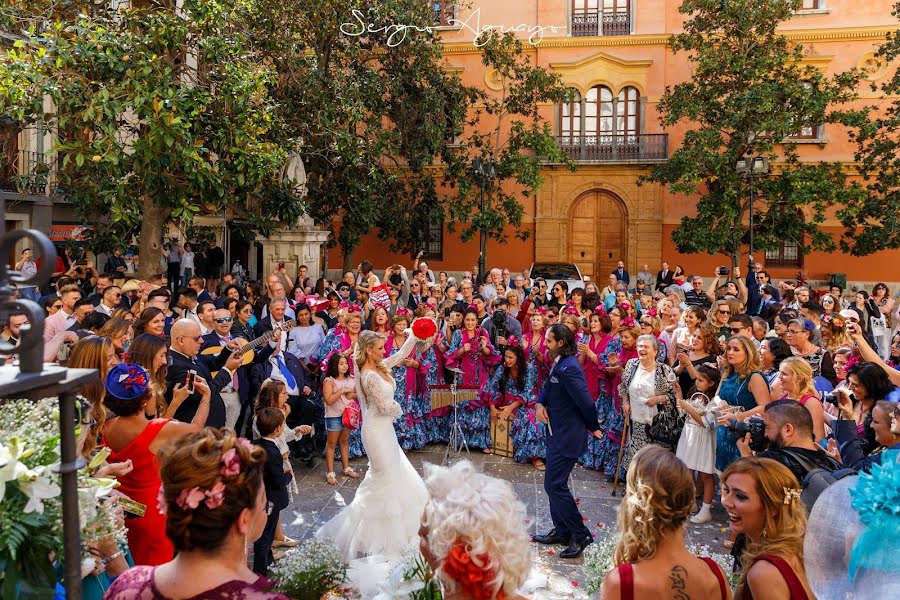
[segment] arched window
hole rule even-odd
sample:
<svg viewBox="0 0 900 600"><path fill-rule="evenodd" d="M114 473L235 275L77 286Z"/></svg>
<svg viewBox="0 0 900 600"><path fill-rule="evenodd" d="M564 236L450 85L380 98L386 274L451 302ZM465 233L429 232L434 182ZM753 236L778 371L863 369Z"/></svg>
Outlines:
<svg viewBox="0 0 900 600"><path fill-rule="evenodd" d="M613 96L610 88L604 85L597 85L590 89L586 96L585 103L585 134L587 144L595 144L602 143L602 137L614 135L614 109Z"/></svg>
<svg viewBox="0 0 900 600"><path fill-rule="evenodd" d="M580 144L582 112L581 114L582 98L579 90L572 90L572 97L570 102L562 104L560 108L560 142L563 146Z"/></svg>
<svg viewBox="0 0 900 600"><path fill-rule="evenodd" d="M628 86L621 90L618 96L616 130L617 135L622 135L633 140L636 135L640 133L639 96L638 90L634 87Z"/></svg>

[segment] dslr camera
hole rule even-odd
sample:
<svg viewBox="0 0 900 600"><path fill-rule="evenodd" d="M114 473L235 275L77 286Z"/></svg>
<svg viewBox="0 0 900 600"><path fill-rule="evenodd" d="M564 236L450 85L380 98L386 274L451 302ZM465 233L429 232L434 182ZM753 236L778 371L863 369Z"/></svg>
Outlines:
<svg viewBox="0 0 900 600"><path fill-rule="evenodd" d="M491 317L497 332L497 337L507 337L507 327L506 323L507 313L505 309L498 308L493 313Z"/></svg>
<svg viewBox="0 0 900 600"><path fill-rule="evenodd" d="M839 407L839 402L840 394L834 392L830 392L823 395L823 400L828 403L836 407ZM851 393L849 396L851 403L856 403L855 395Z"/></svg>
<svg viewBox="0 0 900 600"><path fill-rule="evenodd" d="M719 276L723 276L728 275L729 271L730 271L728 267L723 266L719 266L716 270L716 274Z"/></svg>
<svg viewBox="0 0 900 600"><path fill-rule="evenodd" d="M750 443L750 449L756 452L764 450L767 446L767 441L765 437L765 425L763 420L758 418L752 418L747 421L743 422L733 419L729 419L729 424L727 428L734 433L741 440L748 432L751 436Z"/></svg>

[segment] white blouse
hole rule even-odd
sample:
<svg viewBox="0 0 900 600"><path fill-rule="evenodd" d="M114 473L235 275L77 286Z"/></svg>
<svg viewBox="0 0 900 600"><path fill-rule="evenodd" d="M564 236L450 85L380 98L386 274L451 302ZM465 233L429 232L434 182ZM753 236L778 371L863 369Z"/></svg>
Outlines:
<svg viewBox="0 0 900 600"><path fill-rule="evenodd" d="M653 418L658 412L656 406L649 406L647 402L649 398L655 395L655 368L648 372L639 365L638 366L628 388L628 392L631 408L631 419L636 422L646 424L651 424Z"/></svg>

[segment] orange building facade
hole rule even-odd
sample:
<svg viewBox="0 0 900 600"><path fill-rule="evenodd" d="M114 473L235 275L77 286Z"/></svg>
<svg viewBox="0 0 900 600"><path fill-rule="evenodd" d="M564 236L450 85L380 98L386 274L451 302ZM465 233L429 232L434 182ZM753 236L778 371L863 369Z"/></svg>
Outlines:
<svg viewBox="0 0 900 600"><path fill-rule="evenodd" d="M591 279L603 281L619 259L634 273L647 263L654 272L663 260L684 266L688 272L711 276L716 266L727 263L725 256L679 255L670 235L683 217L693 213L696 197L673 195L660 185L638 185L638 180L678 148L688 127L661 129L656 108L666 88L690 78L690 64L684 54L675 55L666 43L671 35L680 31L685 18L678 13L679 0L476 0L466 8L435 0L437 19L448 25L440 27L446 67L460 74L463 83L495 92L501 88L494 74L485 69L473 40L484 27L499 26L520 32L534 63L560 75L567 85L578 92L575 101L565 106L542 105L541 114L552 125L561 145L578 164L574 172L555 164L543 167L544 184L536 196L524 199L524 225L532 234L525 242L512 238L505 244L488 241L487 264L519 271L536 261L575 262ZM860 103L875 104L884 100L868 86L885 80L891 70L874 59L874 51L899 24L891 14L893 0L804 0L802 9L782 28L787 37L804 46L805 62L831 74L857 67L867 70L867 80L860 86ZM826 280L834 273L844 273L850 282L900 282L900 249L859 258L837 254L812 253L802 256L796 245L787 241L779 251L757 255L776 278L793 278L802 268L810 280ZM840 126L824 125L806 131L796 141L802 160L843 162L852 174L854 148ZM425 254L432 269L458 272L471 269L478 259L478 239L463 243L458 236L435 224L435 235ZM352 265L367 257L378 267L413 260L390 253L373 233L353 252ZM329 251L329 267L339 267L344 258L338 248ZM838 235L842 229L835 219L824 224Z"/></svg>

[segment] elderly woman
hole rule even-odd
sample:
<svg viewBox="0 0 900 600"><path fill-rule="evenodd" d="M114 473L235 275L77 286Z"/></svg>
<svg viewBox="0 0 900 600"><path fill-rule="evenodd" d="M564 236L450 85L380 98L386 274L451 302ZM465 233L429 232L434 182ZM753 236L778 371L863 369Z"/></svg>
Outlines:
<svg viewBox="0 0 900 600"><path fill-rule="evenodd" d="M500 598L511 600L525 600L516 592L523 585L531 567L531 553L526 524L526 509L508 482L478 473L470 461L461 461L450 467L427 465L425 481L430 497L425 509L420 530L420 551L445 589L444 597L465 600Z"/></svg>
<svg viewBox="0 0 900 600"><path fill-rule="evenodd" d="M831 354L812 343L811 338L812 333L815 329L814 323L808 319L798 318L788 322L786 342L790 345L793 354L806 360L811 366L814 378L820 376L828 380L833 387L837 382Z"/></svg>
<svg viewBox="0 0 900 600"><path fill-rule="evenodd" d="M625 417L630 419L625 452L621 468L627 472L627 467L634 455L643 447L651 443L658 443L650 439L649 430L654 418L661 410L676 412L674 385L675 379L674 373L668 365L657 361L660 345L656 337L652 335L641 335L637 340L637 358L629 360L625 366L619 388L619 392Z"/></svg>

